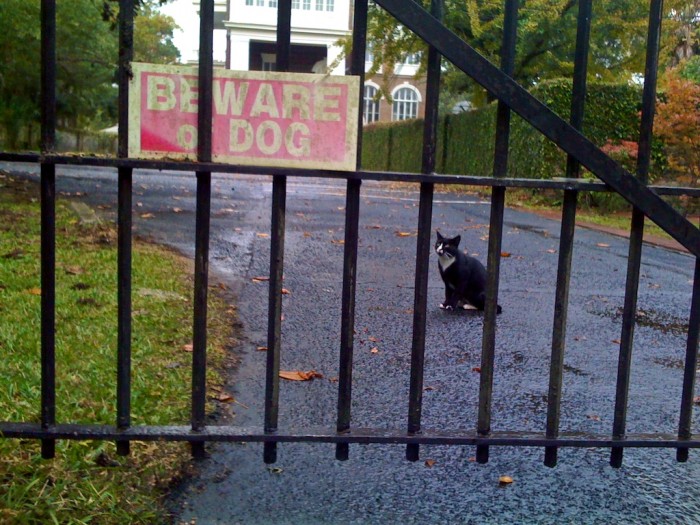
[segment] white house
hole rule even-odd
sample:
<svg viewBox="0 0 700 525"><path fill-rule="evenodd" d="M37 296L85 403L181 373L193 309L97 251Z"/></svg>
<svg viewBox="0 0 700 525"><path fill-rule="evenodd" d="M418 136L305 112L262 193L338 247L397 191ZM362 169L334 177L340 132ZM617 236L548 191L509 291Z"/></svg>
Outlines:
<svg viewBox="0 0 700 525"><path fill-rule="evenodd" d="M351 35L353 0L292 0L290 71L315 73L346 74L346 60L341 58L342 50L337 41ZM275 71L276 67L276 29L278 0L215 0L215 33L225 33L226 49L225 67L235 70ZM423 103L426 82L414 79L420 61L418 56L408 56L404 64L397 66L390 85L391 105L385 97L378 100L376 95L380 88L381 79L367 79L364 88L365 105L364 122L399 120L422 117L424 113ZM368 44L367 70L371 65L371 43ZM215 46L223 40L215 37ZM194 4L199 8L199 0L193 0Z"/></svg>

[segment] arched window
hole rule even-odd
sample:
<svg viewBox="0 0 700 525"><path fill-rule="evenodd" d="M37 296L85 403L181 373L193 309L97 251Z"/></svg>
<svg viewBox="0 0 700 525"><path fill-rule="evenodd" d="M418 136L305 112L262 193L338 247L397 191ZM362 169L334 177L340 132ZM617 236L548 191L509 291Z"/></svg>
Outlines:
<svg viewBox="0 0 700 525"><path fill-rule="evenodd" d="M377 87L367 84L364 88L364 110L363 115L365 125L379 120L379 101L376 97L378 91Z"/></svg>
<svg viewBox="0 0 700 525"><path fill-rule="evenodd" d="M418 113L419 95L415 89L411 87L401 87L394 92L393 97L393 110L392 119L396 121L417 118Z"/></svg>

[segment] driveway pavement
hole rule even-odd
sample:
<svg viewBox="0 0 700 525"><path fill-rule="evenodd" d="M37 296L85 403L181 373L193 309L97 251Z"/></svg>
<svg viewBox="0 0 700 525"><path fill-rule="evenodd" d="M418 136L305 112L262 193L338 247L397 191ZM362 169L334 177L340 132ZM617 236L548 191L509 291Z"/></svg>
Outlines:
<svg viewBox="0 0 700 525"><path fill-rule="evenodd" d="M406 462L404 446L351 446L349 462L335 461L333 444L280 444L276 465L263 464L261 444L208 445L211 457L198 465L199 475L180 488L170 499L176 521L203 524L551 524L700 523L699 461L693 452L688 464L675 463L675 450L627 450L622 470L608 467L608 450L588 449L562 450L557 468L544 468L542 449L493 448L488 465L475 464L473 447L421 447L421 462ZM284 286L291 292L283 298L282 369L319 371L324 377L310 382L282 382L280 402L280 426L335 426L340 318L344 185L336 181L289 179ZM365 183L362 190L352 425L405 429L407 414L416 237L396 234L416 232L418 194ZM501 285L492 425L495 430L542 431L545 423L559 222L510 208L506 212ZM609 434L611 428L627 255L627 240L598 231L578 228L573 262L561 429ZM211 261L212 273L235 291L243 329L240 367L233 372L234 424L262 426L265 354L256 348L266 344L267 285L252 279L269 273L270 178L214 176ZM628 423L629 432L672 432L676 431L694 259L686 254L648 245L644 251L639 306L642 317L636 331ZM474 429L476 422L483 315L477 313L440 311L442 288L433 253L431 257L423 423L426 429ZM192 254L194 239L194 176L145 172L135 174L136 231ZM432 226L447 235L462 234L463 246L485 262L490 207L476 197L436 194ZM59 170L59 191L80 197L109 215L114 212L115 176L107 170ZM505 487L498 484L500 475L510 475L515 482Z"/></svg>

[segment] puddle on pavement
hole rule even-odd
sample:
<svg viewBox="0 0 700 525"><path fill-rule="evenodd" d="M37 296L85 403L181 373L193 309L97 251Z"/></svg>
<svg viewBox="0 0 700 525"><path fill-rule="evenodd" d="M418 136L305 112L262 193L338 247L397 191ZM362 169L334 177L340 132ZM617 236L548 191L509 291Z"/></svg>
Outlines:
<svg viewBox="0 0 700 525"><path fill-rule="evenodd" d="M674 316L666 313L651 309L638 309L635 319L637 326L648 327L666 334L685 335L688 330L688 323L687 319ZM623 315L623 307L617 307L597 311L592 309L591 313L603 317L607 317L619 322Z"/></svg>

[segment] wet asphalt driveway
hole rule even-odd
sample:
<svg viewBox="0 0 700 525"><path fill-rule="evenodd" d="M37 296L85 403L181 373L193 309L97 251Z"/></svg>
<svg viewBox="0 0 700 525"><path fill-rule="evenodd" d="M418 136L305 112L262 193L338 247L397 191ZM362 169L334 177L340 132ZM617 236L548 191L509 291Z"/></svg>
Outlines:
<svg viewBox="0 0 700 525"><path fill-rule="evenodd" d="M675 450L626 450L623 469L609 468L607 449L562 449L556 469L543 467L543 449L492 448L488 465L475 464L473 447L422 447L420 462L406 462L404 446L351 445L349 462L336 462L334 444L279 444L277 464L263 464L261 444L209 444L210 458L199 464L200 474L171 496L171 505L180 523L196 519L196 524L604 524L700 523L700 459L695 452L687 464L675 463ZM335 426L343 255L344 183L331 181L289 179L288 189L283 311L282 370L317 370L324 378L306 382L281 382L280 426ZM362 192L352 416L355 427L406 428L416 237L397 235L416 232L417 194L364 183ZM492 425L493 430L543 430L545 425L559 223L509 208L505 219L500 300L504 312L498 319ZM627 240L578 228L573 261L561 423L561 431L611 432L627 253ZM255 349L267 343L267 284L251 280L269 273L270 178L213 176L211 275L235 291L243 329L240 368L233 372L234 424L262 426L265 353ZM688 255L645 246L628 418L628 432L676 432L679 409L685 338L694 262ZM483 315L472 312L445 312L437 308L443 292L433 253L429 287L423 427L438 429L474 429L476 424ZM193 253L195 180L192 175L136 172L134 182L137 232L174 246L189 254ZM489 206L474 196L436 194L432 227L447 235L462 234L462 246L486 260ZM116 181L112 171L59 168L58 191L75 195L113 215ZM504 487L497 482L502 474L513 477L514 483Z"/></svg>

